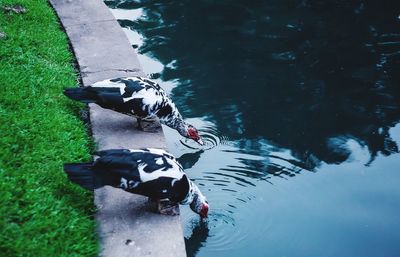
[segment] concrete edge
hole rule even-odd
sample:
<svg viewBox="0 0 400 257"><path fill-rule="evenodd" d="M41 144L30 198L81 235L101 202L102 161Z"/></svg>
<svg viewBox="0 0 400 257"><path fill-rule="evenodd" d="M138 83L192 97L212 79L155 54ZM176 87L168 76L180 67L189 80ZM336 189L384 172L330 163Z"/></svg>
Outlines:
<svg viewBox="0 0 400 257"><path fill-rule="evenodd" d="M151 256L180 257L186 256L182 228L179 216L164 216L154 212L146 197L130 194L121 190L109 187L105 187L95 191L95 203L98 209L96 216L98 227L98 232L101 242L101 256ZM80 70L83 85L87 86L97 81L114 77L144 75L136 54L118 23L102 0L49 0L57 14L68 37ZM130 117L103 109L94 104L90 104L89 109L92 134L97 146L97 150L116 148L135 148L152 147L166 149L166 144L162 129L155 133L147 133L136 130L136 121Z"/></svg>

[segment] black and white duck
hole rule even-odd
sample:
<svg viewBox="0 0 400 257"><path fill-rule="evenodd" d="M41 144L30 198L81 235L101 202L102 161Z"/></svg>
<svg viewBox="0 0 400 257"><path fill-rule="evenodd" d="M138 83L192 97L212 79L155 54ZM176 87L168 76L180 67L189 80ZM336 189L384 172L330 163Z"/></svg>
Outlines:
<svg viewBox="0 0 400 257"><path fill-rule="evenodd" d="M134 150L122 149L100 151L95 154L99 157L92 162L64 164L64 170L71 181L89 190L93 190L107 185L122 189L128 192L143 195L155 200L166 199L179 204L189 204L191 209L203 218L207 217L209 206L205 196L201 192L197 186L190 180L184 172L182 167L170 153L160 149L147 148Z"/></svg>
<svg viewBox="0 0 400 257"><path fill-rule="evenodd" d="M136 117L139 125L142 129L150 131L155 129L152 124L156 124L154 121L158 119L161 123L178 131L183 136L191 139L203 146L203 142L196 128L190 124L186 123L173 102L159 85L155 82L143 77L125 77L100 81L86 87L69 88L65 89L64 94L71 99L86 103L95 103L104 108L113 110L125 114Z"/></svg>

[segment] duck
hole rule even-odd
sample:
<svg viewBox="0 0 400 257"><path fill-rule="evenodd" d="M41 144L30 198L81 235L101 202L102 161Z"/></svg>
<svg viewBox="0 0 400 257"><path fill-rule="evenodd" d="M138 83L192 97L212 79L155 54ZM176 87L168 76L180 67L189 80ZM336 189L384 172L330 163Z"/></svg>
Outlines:
<svg viewBox="0 0 400 257"><path fill-rule="evenodd" d="M135 77L123 77L103 80L92 84L86 87L65 88L64 93L70 99L85 103L95 103L103 108L108 109L135 117L138 121L138 127L144 131L153 132L159 127L157 120L162 124L178 131L180 135L193 140L199 144L204 145L197 129L192 125L184 121L182 116L173 102L159 85L155 82L146 78L137 76Z"/></svg>
<svg viewBox="0 0 400 257"><path fill-rule="evenodd" d="M190 206L191 210L200 215L201 218L207 218L209 209L209 205L206 198L195 183L188 178L182 167L173 155L162 149L152 148L144 148L142 149L113 149L100 151L95 153L96 157L94 161L83 163L68 163L64 164L64 170L71 182L75 183L88 190L93 190L107 185L124 190L130 193L137 194L149 197L152 201L163 200L168 200L174 203Z"/></svg>

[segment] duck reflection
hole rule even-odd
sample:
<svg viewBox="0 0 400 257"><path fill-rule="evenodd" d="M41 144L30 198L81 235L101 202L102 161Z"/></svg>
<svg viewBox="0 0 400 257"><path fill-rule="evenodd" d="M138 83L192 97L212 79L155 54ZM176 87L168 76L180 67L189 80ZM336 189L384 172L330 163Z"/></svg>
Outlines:
<svg viewBox="0 0 400 257"><path fill-rule="evenodd" d="M208 224L207 220L200 220L199 222L194 225L191 236L187 238L185 238L185 244L187 255L189 257L194 257L199 250L205 243L207 239L209 236L209 231Z"/></svg>
<svg viewBox="0 0 400 257"><path fill-rule="evenodd" d="M182 166L184 170L192 168L198 161L199 160L201 155L204 151L202 150L199 151L191 153L186 153L179 157L177 160Z"/></svg>

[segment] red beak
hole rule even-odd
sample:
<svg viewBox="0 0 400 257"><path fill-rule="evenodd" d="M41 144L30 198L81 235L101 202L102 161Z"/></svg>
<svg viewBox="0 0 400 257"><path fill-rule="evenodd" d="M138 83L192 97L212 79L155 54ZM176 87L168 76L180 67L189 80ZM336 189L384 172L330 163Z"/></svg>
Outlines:
<svg viewBox="0 0 400 257"><path fill-rule="evenodd" d="M203 147L204 143L200 137L196 142L201 145L202 145Z"/></svg>

